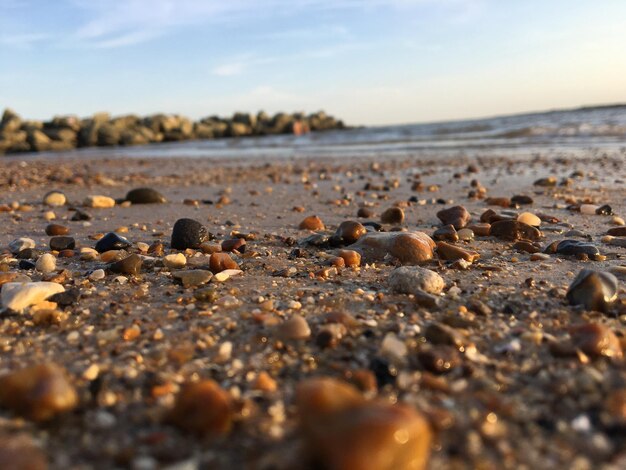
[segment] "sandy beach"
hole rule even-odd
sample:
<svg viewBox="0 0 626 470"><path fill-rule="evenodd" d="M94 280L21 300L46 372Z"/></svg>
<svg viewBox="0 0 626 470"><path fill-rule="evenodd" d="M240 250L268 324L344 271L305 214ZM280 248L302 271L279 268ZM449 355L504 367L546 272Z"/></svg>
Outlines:
<svg viewBox="0 0 626 470"><path fill-rule="evenodd" d="M45 391L23 406L2 407L0 462L24 460L41 469L45 460L51 468L340 468L331 456L343 452L368 457L368 447L352 448L339 429L331 442L321 442L306 431L313 424L295 390L310 378L331 377L355 388L367 407L411 407L428 428L410 439L429 443L420 453L429 468L622 468L626 460L625 431L626 376L624 362L626 307L623 287L604 313L568 304L565 293L580 269L613 270L623 286L626 248L605 237L626 213L626 171L623 154L554 159L489 157L460 159L391 158L242 160L162 159L6 159L0 171L2 188L2 276L26 275L33 281L51 280L81 295L64 305L29 306L21 314L5 310L0 328L2 376L32 365L52 362L61 367L76 396L72 407L55 407L53 396L65 389L42 382ZM327 240L343 221L358 221L388 235L395 231L424 232L431 237L442 224L437 211L459 205L465 207L476 224L488 208L509 219L527 211L542 218L534 255L524 250L513 240L464 233L453 245L480 256L466 263L443 258L444 247L419 265L438 274L446 285L430 294L397 292L390 276L403 262L392 256L350 268L337 261L338 250L355 246ZM13 240L26 236L36 243L32 261L51 250L46 228L51 222L68 228L76 246L56 258L54 271L45 274L22 264L8 247ZM207 268L210 253L231 238L245 238L246 244L229 255L241 271L185 288L176 278L176 272ZM197 219L214 238L201 249L171 250L172 225L180 218ZM101 195L123 200L129 189L151 187L168 199L164 204L117 204L111 208L82 207L87 195ZM228 403L226 417L205 418L199 430L184 415L220 408L216 395L188 395L185 409L181 389L210 378ZM593 243L601 257L542 253L551 243L567 239ZM122 251L84 255L103 234L116 231L132 244ZM144 261L137 274L112 273L107 262L141 254ZM396 452L376 426L369 437L377 454ZM47 207L42 199L52 188L66 194L66 205ZM393 207L401 208L405 220L380 225L382 212ZM317 214L325 228L315 232L298 228L304 218ZM580 213L581 204L610 205L612 215ZM185 266L166 267L165 255L183 253ZM31 419L29 409L50 407L51 419ZM573 325L601 324L601 333L579 333ZM529 196L521 207L501 207L520 195ZM76 208L89 213L91 220L72 221ZM28 385L20 384L12 393L29 395ZM356 218L363 207L370 212L367 218ZM389 430L402 425L389 418ZM91 274L104 268L103 278ZM152 250L161 241L163 252Z"/></svg>

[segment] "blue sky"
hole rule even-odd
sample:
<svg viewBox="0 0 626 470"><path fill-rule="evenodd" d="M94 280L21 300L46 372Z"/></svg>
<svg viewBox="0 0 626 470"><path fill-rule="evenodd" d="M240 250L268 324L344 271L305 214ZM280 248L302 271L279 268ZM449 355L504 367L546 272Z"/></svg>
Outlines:
<svg viewBox="0 0 626 470"><path fill-rule="evenodd" d="M28 118L48 118L55 114L73 113L82 116L105 110L116 114L133 113L176 112L196 118L212 114L229 115L236 111L315 111L321 108L353 124L380 124L433 121L603 103L626 102L626 0L228 0L0 0L0 107L9 106Z"/></svg>

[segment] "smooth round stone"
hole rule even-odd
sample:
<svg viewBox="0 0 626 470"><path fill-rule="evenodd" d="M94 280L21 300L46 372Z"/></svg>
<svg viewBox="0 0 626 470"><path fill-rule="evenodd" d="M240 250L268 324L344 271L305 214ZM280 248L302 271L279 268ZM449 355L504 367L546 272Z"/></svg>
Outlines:
<svg viewBox="0 0 626 470"><path fill-rule="evenodd" d="M570 286L566 294L566 298L571 305L582 305L588 310L593 310L605 312L612 303L617 299L618 287L618 280L614 275L608 272L583 269L579 273Z"/></svg>
<svg viewBox="0 0 626 470"><path fill-rule="evenodd" d="M277 328L277 334L280 339L285 340L297 340L306 339L311 336L311 330L309 325L305 318L299 315L295 315L289 319L282 322Z"/></svg>
<svg viewBox="0 0 626 470"><path fill-rule="evenodd" d="M124 200L131 202L133 204L157 204L166 202L166 198L162 194L155 190L151 188L137 188L128 192Z"/></svg>
<svg viewBox="0 0 626 470"><path fill-rule="evenodd" d="M533 200L530 196L524 195L516 195L511 198L511 203L518 205L531 205L535 202Z"/></svg>
<svg viewBox="0 0 626 470"><path fill-rule="evenodd" d="M65 236L56 236L51 238L49 243L50 249L56 251L71 250L75 248L75 240L73 237Z"/></svg>
<svg viewBox="0 0 626 470"><path fill-rule="evenodd" d="M17 414L38 422L49 420L58 415L72 410L78 403L78 396L65 371L62 367L52 363L31 366L8 374L0 378L0 404Z"/></svg>
<svg viewBox="0 0 626 470"><path fill-rule="evenodd" d="M458 231L458 236L460 240L465 241L470 241L474 239L474 231L468 228L464 228Z"/></svg>
<svg viewBox="0 0 626 470"><path fill-rule="evenodd" d="M49 253L44 253L46 254L41 255L37 261L35 266L36 270L42 273L48 273L53 272L56 268L56 259L53 255Z"/></svg>
<svg viewBox="0 0 626 470"><path fill-rule="evenodd" d="M602 356L620 359L623 357L623 353L619 338L615 334L611 329L604 325L595 323L588 323L588 324L573 326L569 331L574 346L591 356Z"/></svg>
<svg viewBox="0 0 626 470"><path fill-rule="evenodd" d="M437 212L437 216L441 221L443 225L453 225L456 230L460 229L464 227L468 224L471 219L470 213L462 206L454 206L447 209L442 210Z"/></svg>
<svg viewBox="0 0 626 470"><path fill-rule="evenodd" d="M580 210L581 214L586 215L595 215L596 211L599 207L600 206L589 204L583 204L580 206Z"/></svg>
<svg viewBox="0 0 626 470"><path fill-rule="evenodd" d="M59 224L50 224L46 226L45 231L46 235L51 236L61 236L69 234L70 230L69 228Z"/></svg>
<svg viewBox="0 0 626 470"><path fill-rule="evenodd" d="M89 195L84 199L83 204L84 206L94 208L110 208L114 207L116 203L114 199L110 197L101 195Z"/></svg>
<svg viewBox="0 0 626 470"><path fill-rule="evenodd" d="M172 277L179 280L184 288L193 287L205 284L209 282L213 275L210 271L197 269L195 270L179 271L172 273Z"/></svg>
<svg viewBox="0 0 626 470"><path fill-rule="evenodd" d="M618 226L620 227L615 227L610 229L607 231L607 235L609 235L619 237L626 237L626 226Z"/></svg>
<svg viewBox="0 0 626 470"><path fill-rule="evenodd" d="M56 215L53 211L49 210L49 211L44 212L42 216L46 221L50 221L56 219Z"/></svg>
<svg viewBox="0 0 626 470"><path fill-rule="evenodd" d="M360 238L368 232L365 226L358 222L354 221L345 221L340 224L335 233L334 237L345 244L351 244L356 242Z"/></svg>
<svg viewBox="0 0 626 470"><path fill-rule="evenodd" d="M356 267L360 266L361 262L361 255L357 251L351 250L339 250L338 256L342 258L346 267Z"/></svg>
<svg viewBox="0 0 626 470"><path fill-rule="evenodd" d="M79 208L75 208L75 210L74 214L71 218L72 221L88 221L92 219L92 216L88 213L78 209Z"/></svg>
<svg viewBox="0 0 626 470"><path fill-rule="evenodd" d="M65 194L59 191L50 191L44 195L43 200L43 204L53 207L66 205L65 204L67 200Z"/></svg>
<svg viewBox="0 0 626 470"><path fill-rule="evenodd" d="M615 225L622 226L626 225L626 224L625 220L621 217L617 216L613 216L611 220L611 224Z"/></svg>
<svg viewBox="0 0 626 470"><path fill-rule="evenodd" d="M595 213L598 215L613 215L613 211L611 207L611 206L605 204L597 208Z"/></svg>
<svg viewBox="0 0 626 470"><path fill-rule="evenodd" d="M382 261L388 258L396 259L405 265L414 265L422 263L433 258L434 241L427 235L421 232L373 232L365 234L356 244L351 248L360 253L367 262L373 262Z"/></svg>
<svg viewBox="0 0 626 470"><path fill-rule="evenodd" d="M210 269L213 274L216 274L225 270L235 270L239 269L237 262L232 259L228 253L216 252L218 253L214 253L210 256L209 265Z"/></svg>
<svg viewBox="0 0 626 470"><path fill-rule="evenodd" d="M114 273L130 275L136 275L140 274L143 261L140 255L136 254L131 254L131 255L123 259L110 264L108 267L109 270Z"/></svg>
<svg viewBox="0 0 626 470"><path fill-rule="evenodd" d="M405 219L405 215L403 210L398 207L392 207L385 210L381 215L381 223L386 224L398 225L403 223Z"/></svg>
<svg viewBox="0 0 626 470"><path fill-rule="evenodd" d="M413 294L417 291L421 291L433 294L440 294L445 286L445 282L441 276L437 273L428 269L417 266L404 266L394 269L391 273L388 280L390 288L396 292L406 294Z"/></svg>
<svg viewBox="0 0 626 470"><path fill-rule="evenodd" d="M457 232L453 225L449 224L441 227L435 230L432 237L434 240L441 241L446 241L455 242L459 240L459 237Z"/></svg>
<svg viewBox="0 0 626 470"><path fill-rule="evenodd" d="M373 216L373 212L369 208L363 207L362 207L358 209L357 213L357 217L360 218L370 218Z"/></svg>
<svg viewBox="0 0 626 470"><path fill-rule="evenodd" d="M472 230L475 236L489 236L490 234L491 227L490 223L476 223L474 224L469 225L465 228Z"/></svg>
<svg viewBox="0 0 626 470"><path fill-rule="evenodd" d="M548 176L550 177L541 178L537 180L533 183L535 186L546 187L552 187L556 186L557 182L557 181L556 177L552 176Z"/></svg>
<svg viewBox="0 0 626 470"><path fill-rule="evenodd" d="M195 383L189 383L183 386L176 398L174 406L166 420L184 431L198 435L210 437L216 437L228 434L232 426L233 417L235 408L229 393L220 387L218 383L212 380L205 380Z"/></svg>
<svg viewBox="0 0 626 470"><path fill-rule="evenodd" d="M175 254L166 255L163 259L163 263L165 267L177 269L184 267L187 263L187 260L184 254L180 253Z"/></svg>
<svg viewBox="0 0 626 470"><path fill-rule="evenodd" d="M96 269L87 277L92 281L96 281L104 279L106 276L105 270L101 269Z"/></svg>
<svg viewBox="0 0 626 470"><path fill-rule="evenodd" d="M321 218L316 215L312 215L307 217L300 222L299 227L300 230L310 230L315 231L324 230L325 226Z"/></svg>
<svg viewBox="0 0 626 470"><path fill-rule="evenodd" d="M199 222L193 219L185 218L180 218L174 225L171 237L171 246L173 249L184 250L190 248L194 249L199 247L204 242L209 240L209 234L206 228Z"/></svg>
<svg viewBox="0 0 626 470"><path fill-rule="evenodd" d="M517 221L521 222L534 227L537 227L541 225L541 219L537 216L536 215L529 212L523 212L517 217Z"/></svg>
<svg viewBox="0 0 626 470"><path fill-rule="evenodd" d="M99 240L97 242L95 246L95 250L100 253L102 253L113 250L118 250L127 248L131 246L130 241L114 232L110 232L105 235Z"/></svg>
<svg viewBox="0 0 626 470"><path fill-rule="evenodd" d="M601 255L597 247L591 243L584 242L576 240L563 240L557 244L556 249L556 254L571 255L576 255L583 254L591 257Z"/></svg>
<svg viewBox="0 0 626 470"><path fill-rule="evenodd" d="M304 439L305 449L310 459L318 464L320 468L337 469L384 470L397 470L401 469L422 470L426 468L429 459L432 434L428 421L411 406L400 404L393 405L382 401L365 401L358 390L352 386L330 378L315 378L299 383L296 392L296 406Z"/></svg>
<svg viewBox="0 0 626 470"><path fill-rule="evenodd" d="M8 246L11 253L16 254L25 249L34 248L36 245L34 240L24 237L15 239L10 242Z"/></svg>
<svg viewBox="0 0 626 470"><path fill-rule="evenodd" d="M491 224L490 233L491 235L501 239L512 241L523 239L534 241L538 240L541 236L541 232L536 228L525 223L514 220L499 220Z"/></svg>
<svg viewBox="0 0 626 470"><path fill-rule="evenodd" d="M26 434L14 431L12 433L0 436L0 468L6 469L23 470L45 470L49 468L47 458L45 454L32 438Z"/></svg>
<svg viewBox="0 0 626 470"><path fill-rule="evenodd" d="M458 367L462 362L461 357L457 349L451 346L445 345L439 345L420 350L417 356L419 363L427 370L435 374L444 374L449 372Z"/></svg>

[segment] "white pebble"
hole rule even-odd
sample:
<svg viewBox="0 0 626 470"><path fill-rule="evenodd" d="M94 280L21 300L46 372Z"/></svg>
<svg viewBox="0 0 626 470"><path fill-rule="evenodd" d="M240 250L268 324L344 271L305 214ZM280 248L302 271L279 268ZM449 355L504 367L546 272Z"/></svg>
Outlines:
<svg viewBox="0 0 626 470"><path fill-rule="evenodd" d="M48 253L43 253L38 259L35 266L36 270L44 274L52 272L56 269L56 258L52 254Z"/></svg>
<svg viewBox="0 0 626 470"><path fill-rule="evenodd" d="M89 275L89 279L93 281L101 280L105 278L105 271L102 269L96 269Z"/></svg>

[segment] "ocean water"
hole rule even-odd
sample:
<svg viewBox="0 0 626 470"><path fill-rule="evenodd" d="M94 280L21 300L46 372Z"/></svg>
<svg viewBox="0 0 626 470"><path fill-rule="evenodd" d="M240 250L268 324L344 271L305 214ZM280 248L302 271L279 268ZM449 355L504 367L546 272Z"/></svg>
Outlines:
<svg viewBox="0 0 626 470"><path fill-rule="evenodd" d="M606 107L595 107L467 120L390 126L353 128L348 130L313 133L302 136L287 135L179 142L132 147L98 148L87 148L63 153L64 156L73 156L157 158L185 157L200 158L276 158L364 156L393 156L482 155L486 154L527 155L553 153L582 154L591 150L626 154L626 104Z"/></svg>

